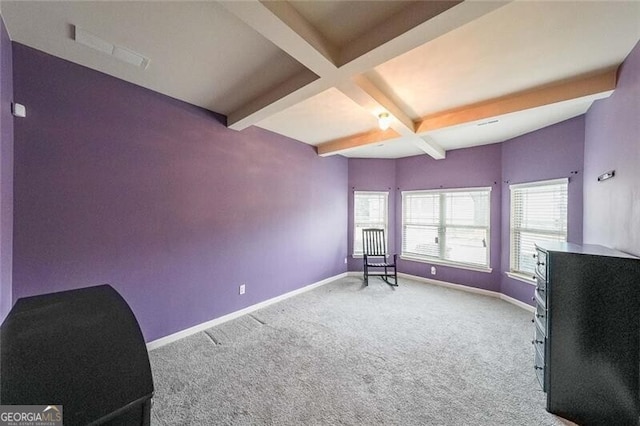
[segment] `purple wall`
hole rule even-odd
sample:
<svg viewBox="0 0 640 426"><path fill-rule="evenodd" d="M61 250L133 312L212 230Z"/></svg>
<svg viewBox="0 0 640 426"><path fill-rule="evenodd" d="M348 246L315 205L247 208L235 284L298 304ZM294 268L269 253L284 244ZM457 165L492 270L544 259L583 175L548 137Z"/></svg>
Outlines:
<svg viewBox="0 0 640 426"><path fill-rule="evenodd" d="M15 123L15 149L14 298L104 283L111 283L131 305L147 342L346 271L347 239L347 161L342 157L320 158L312 147L254 127L240 133L225 128L224 117L14 43L15 96L28 107L29 116ZM238 285L247 284L247 294L238 296Z"/></svg>
<svg viewBox="0 0 640 426"><path fill-rule="evenodd" d="M619 70L617 87L610 98L596 101L586 115L585 141L584 184L585 192L584 242L599 244L640 256L640 43L638 43L629 55ZM616 171L615 178L602 182L597 182L597 176L612 169Z"/></svg>
<svg viewBox="0 0 640 426"><path fill-rule="evenodd" d="M402 209L401 191L446 188L491 187L491 208L490 265L494 270L490 273L473 271L439 265L435 265L438 273L434 276L430 274L431 264L405 260L399 260L398 271L414 275L495 291L499 291L500 255L500 215L496 213L500 211L501 148L499 144L449 151L445 160L435 160L426 155L405 158L397 160L396 184L399 189L396 206L396 247L400 253L401 243Z"/></svg>
<svg viewBox="0 0 640 426"><path fill-rule="evenodd" d="M4 23L0 17L0 324L4 319L12 306L12 255L13 233L13 163L14 130L13 117L11 113L11 103L13 99L13 87L12 46Z"/></svg>
<svg viewBox="0 0 640 426"><path fill-rule="evenodd" d="M502 143L502 252L501 256L502 270L500 291L504 294L524 302L531 304L534 291L534 285L510 278L504 274L509 270L510 256L510 194L509 185L514 184L568 177L568 241L576 243L582 243L583 187L582 178L584 143L584 116L580 116L513 139Z"/></svg>
<svg viewBox="0 0 640 426"><path fill-rule="evenodd" d="M389 252L396 252L395 243L396 219L395 212L396 188L396 160L388 159L348 159L348 217L348 267L349 271L363 271L363 263L362 258L353 258L354 218L354 191L389 191L388 202L389 206L388 219L389 236L388 234Z"/></svg>

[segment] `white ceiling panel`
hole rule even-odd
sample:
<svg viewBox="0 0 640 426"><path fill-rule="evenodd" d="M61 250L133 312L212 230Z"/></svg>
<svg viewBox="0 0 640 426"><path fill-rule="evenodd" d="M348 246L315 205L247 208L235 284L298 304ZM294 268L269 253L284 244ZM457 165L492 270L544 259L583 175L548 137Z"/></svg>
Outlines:
<svg viewBox="0 0 640 426"><path fill-rule="evenodd" d="M406 157L424 154L424 152L407 140L399 139L395 139L364 147L355 148L341 152L341 155L350 158L384 158L389 159Z"/></svg>
<svg viewBox="0 0 640 426"><path fill-rule="evenodd" d="M335 88L323 92L260 122L258 126L313 145L352 135L366 132L377 128L377 119Z"/></svg>
<svg viewBox="0 0 640 426"><path fill-rule="evenodd" d="M640 2L574 1L516 1L498 9L433 41L395 58L375 68L367 76L385 90L414 119L430 114L494 98L620 64L640 38Z"/></svg>
<svg viewBox="0 0 640 426"><path fill-rule="evenodd" d="M215 2L97 1L2 1L2 13L12 40L170 96L224 114L228 113L272 86L303 70L302 66L240 21ZM146 70L120 61L113 57L75 42L73 38L73 24L109 42L139 53L151 59Z"/></svg>
<svg viewBox="0 0 640 426"><path fill-rule="evenodd" d="M413 3L412 1L402 1L398 0L390 1L337 1L333 0L311 1L291 1L291 5L307 20L330 42L336 46L344 46L366 32Z"/></svg>
<svg viewBox="0 0 640 426"><path fill-rule="evenodd" d="M567 101L494 117L443 129L427 133L427 135L447 150L464 148L501 142L560 122L584 114L595 100L606 96L598 95Z"/></svg>

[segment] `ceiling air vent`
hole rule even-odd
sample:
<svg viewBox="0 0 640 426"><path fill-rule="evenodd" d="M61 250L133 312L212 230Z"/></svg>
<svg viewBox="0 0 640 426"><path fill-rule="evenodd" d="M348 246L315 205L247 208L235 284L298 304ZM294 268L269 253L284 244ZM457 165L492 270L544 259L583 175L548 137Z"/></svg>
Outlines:
<svg viewBox="0 0 640 426"><path fill-rule="evenodd" d="M96 50L114 57L122 61L143 69L147 69L150 59L129 49L116 45L105 40L74 25L74 40L79 43Z"/></svg>
<svg viewBox="0 0 640 426"><path fill-rule="evenodd" d="M497 119L493 119L495 120L485 121L487 122L478 123L477 126L484 126L496 123L500 121Z"/></svg>

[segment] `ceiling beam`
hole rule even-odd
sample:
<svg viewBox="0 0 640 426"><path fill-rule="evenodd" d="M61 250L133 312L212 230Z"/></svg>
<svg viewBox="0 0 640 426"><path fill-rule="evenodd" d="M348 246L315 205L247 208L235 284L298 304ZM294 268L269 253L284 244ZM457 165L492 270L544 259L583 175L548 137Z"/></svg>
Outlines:
<svg viewBox="0 0 640 426"><path fill-rule="evenodd" d="M617 69L613 68L599 73L582 76L514 94L427 116L417 122L415 134L412 126L414 122L396 106L367 79L363 77L354 78L353 83L337 86L345 94L368 110L389 111L394 118L391 126L396 134L374 131L342 138L318 146L318 154L325 156L338 154L349 149L375 144L399 137L403 137L434 158L439 159L445 158L445 150L426 135L422 136L418 134L440 129L560 102L600 94L612 92L616 87Z"/></svg>
<svg viewBox="0 0 640 426"><path fill-rule="evenodd" d="M613 68L594 75L584 76L494 99L426 116L419 121L417 128L417 133L424 133L443 128L480 120L569 100L614 91L616 84L617 68Z"/></svg>
<svg viewBox="0 0 640 426"><path fill-rule="evenodd" d="M388 129L384 131L380 130L374 130L367 132L338 139L318 145L316 148L318 155L323 156L328 156L338 154L347 150L363 146L381 142L402 137L399 133L392 129Z"/></svg>
<svg viewBox="0 0 640 426"><path fill-rule="evenodd" d="M377 144L400 138L412 144L435 159L444 159L446 155L445 150L439 145L425 136L404 137L392 128L385 131L376 130L349 136L320 144L316 148L317 154L324 157L343 153L351 149Z"/></svg>
<svg viewBox="0 0 640 426"><path fill-rule="evenodd" d="M372 82L363 75L358 75L352 79L336 86L339 90L377 118L380 113L386 112L390 114L392 119L391 127L403 136L415 134L415 125L412 119Z"/></svg>
<svg viewBox="0 0 640 426"><path fill-rule="evenodd" d="M339 90L377 118L379 114L385 112L389 114L391 119L390 127L394 130L401 136L411 142L426 153L437 159L443 159L445 156L445 152L438 144L433 141L428 141L421 138L415 133L416 126L413 120L396 104L372 82L361 74L337 86ZM381 142L375 139L370 141L365 139L351 138L349 143L353 145L357 141L364 146ZM329 154L328 150L324 154Z"/></svg>
<svg viewBox="0 0 640 426"><path fill-rule="evenodd" d="M407 8L378 25L343 48L340 52L338 64L340 69L350 75L360 74L418 47L501 7L507 4L511 1L505 1L415 1Z"/></svg>
<svg viewBox="0 0 640 426"><path fill-rule="evenodd" d="M331 83L325 80L319 79L315 74L305 68L303 71L287 79L279 85L272 88L267 92L245 104L238 109L227 116L228 127L234 130L242 130L285 109L320 93L332 87Z"/></svg>
<svg viewBox="0 0 640 426"><path fill-rule="evenodd" d="M417 147L433 158L437 160L445 158L445 150L438 144L427 136L418 137L411 138L411 142Z"/></svg>
<svg viewBox="0 0 640 426"><path fill-rule="evenodd" d="M309 84L312 88L306 86L287 92L282 90L282 98L276 99L278 91L272 91L268 94L252 101L228 115L228 124L231 129L241 130L323 91L332 87L347 83L356 76L465 24L508 3L508 1L482 2L468 1L416 2L348 45L341 48L332 45L286 1L272 2L262 2L258 0L244 1L220 1L225 8L317 75L318 79ZM400 123L410 128L405 119L394 115Z"/></svg>
<svg viewBox="0 0 640 426"><path fill-rule="evenodd" d="M333 71L337 68L333 60L337 55L337 50L286 1L276 1L264 2L257 0L246 0L244 1L220 1L221 5L267 39L317 75L322 76Z"/></svg>

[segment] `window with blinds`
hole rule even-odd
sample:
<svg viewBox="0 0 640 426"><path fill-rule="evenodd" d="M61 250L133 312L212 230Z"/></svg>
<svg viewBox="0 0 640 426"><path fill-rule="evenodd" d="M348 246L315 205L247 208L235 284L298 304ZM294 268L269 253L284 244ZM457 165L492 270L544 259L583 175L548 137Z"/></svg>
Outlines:
<svg viewBox="0 0 640 426"><path fill-rule="evenodd" d="M368 228L375 228L384 229L385 233L385 237L388 241L388 192L359 191L354 191L354 234L353 255L363 255L363 247L362 230Z"/></svg>
<svg viewBox="0 0 640 426"><path fill-rule="evenodd" d="M490 202L490 187L482 188L451 190L408 191L402 193L403 212L402 245L402 256L406 258L431 262L485 268L489 268Z"/></svg>
<svg viewBox="0 0 640 426"><path fill-rule="evenodd" d="M522 184L510 185L511 199L510 254L510 269L511 273L533 277L535 270L535 260L533 256L535 252L535 243L546 241L567 241L567 233L568 179L562 179Z"/></svg>

